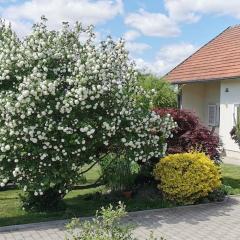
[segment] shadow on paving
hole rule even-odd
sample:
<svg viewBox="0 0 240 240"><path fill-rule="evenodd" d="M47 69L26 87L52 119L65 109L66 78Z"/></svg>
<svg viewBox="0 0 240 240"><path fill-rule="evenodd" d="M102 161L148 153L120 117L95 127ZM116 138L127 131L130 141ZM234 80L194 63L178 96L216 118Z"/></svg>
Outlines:
<svg viewBox="0 0 240 240"><path fill-rule="evenodd" d="M235 206L240 204L240 199L232 198L227 198L224 202L216 203L204 204L189 206L178 207L166 209L152 210L141 212L136 212L129 214L129 216L126 220L126 222L134 225L137 227L143 227L147 229L152 229L160 227L164 224L168 224L170 225L182 223L187 223L193 225L195 225L201 222L208 221L213 217L230 216L232 211L233 211Z"/></svg>

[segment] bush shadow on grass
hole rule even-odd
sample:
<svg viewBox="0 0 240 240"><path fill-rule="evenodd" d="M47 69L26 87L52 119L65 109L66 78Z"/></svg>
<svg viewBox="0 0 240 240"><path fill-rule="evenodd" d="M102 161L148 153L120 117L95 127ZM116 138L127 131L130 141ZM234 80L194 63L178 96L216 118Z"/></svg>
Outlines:
<svg viewBox="0 0 240 240"><path fill-rule="evenodd" d="M228 192L230 194L240 194L240 179L228 177L224 177L223 182L224 185L229 186L231 187Z"/></svg>
<svg viewBox="0 0 240 240"><path fill-rule="evenodd" d="M96 191L98 192L88 194L71 196L63 200L67 207L65 211L53 212L23 212L23 215L12 217L0 217L0 225L3 226L12 225L41 222L48 221L66 219L70 219L74 217L85 217L94 216L97 210L98 210L103 206L107 206L110 204L114 205L118 205L119 201L123 202L126 206L126 210L130 212L133 211L137 211L149 209L154 209L161 208L172 207L173 205L157 196L152 195L143 197L142 195L133 195L133 199L127 199L122 196L121 193L116 194L112 194L108 193L101 194L101 191Z"/></svg>
<svg viewBox="0 0 240 240"><path fill-rule="evenodd" d="M180 216L184 218L177 218L172 221L170 216L174 216L175 211L179 211L183 208L172 208L174 205L163 199L154 186L146 186L133 194L133 198L127 199L120 193L115 193L113 194L105 192L104 188L99 188L89 189L80 193L79 191L72 191L64 200L67 207L65 211L36 213L32 212L25 212L13 217L0 217L0 226L8 225L30 223L43 221L47 221L65 219L69 219L75 217L83 217L94 216L97 210L104 206L111 204L117 206L119 201L125 203L127 212L156 209L152 211L146 211L142 216L144 221L150 221L150 226L154 226L154 224L161 225L161 223L167 222L175 224L175 223L187 220L194 223L205 220L196 214L192 218L186 217L181 212ZM161 208L171 208L164 211L162 216ZM214 214L220 214L220 210L218 208ZM203 212L206 205L200 205L195 207L203 206ZM169 213L168 216L163 217L165 213ZM213 213L209 212L209 216L213 215ZM151 218L155 219L153 224ZM226 207L225 213L229 210ZM189 209L184 207L183 209Z"/></svg>
<svg viewBox="0 0 240 240"><path fill-rule="evenodd" d="M93 216L97 210L103 206L106 206L110 204L114 205L118 205L119 201L123 202L126 206L126 210L129 212L133 211L137 211L156 208L162 208L171 207L174 205L169 202L165 200L159 195L152 195L144 196L135 193L132 198L128 199L123 196L122 193L115 193L113 194L109 193L105 193L101 194L100 192L95 192L97 193L87 194L83 196L81 195L71 198L65 200L68 207L69 212L73 211L73 214L77 217Z"/></svg>
<svg viewBox="0 0 240 240"><path fill-rule="evenodd" d="M64 212L60 213L61 212L56 213L51 213L50 217L48 213L32 213L20 216L10 217L6 217L0 218L0 225L1 225L0 229L0 233L3 232L1 228L5 229L6 226L18 225L25 224L38 224L41 222L46 222L56 220L65 219L64 214ZM14 226L13 229L15 228Z"/></svg>
<svg viewBox="0 0 240 240"><path fill-rule="evenodd" d="M162 209L155 209L142 212L137 212L129 213L128 217L124 219L125 223L131 224L136 227L143 227L150 230L158 228L165 224L169 225L170 224L172 225L180 223L187 223L193 225L199 224L200 222L209 221L213 217L230 216L231 212L235 206L240 204L240 200L231 198L222 203L203 204L191 206ZM111 203L107 200L104 201L100 199L98 203L93 205L93 200L85 199L88 198L97 197L99 194L89 194L89 196L78 196L70 200L65 201L67 202L69 212L55 213L44 217L44 213L42 213L42 217L41 221L47 221L59 219L68 219L72 217L80 217L91 216L95 215L95 211L101 206L105 206ZM32 231L36 229L46 230L54 228L55 229L64 230L64 227L68 220L63 221L58 221L52 224L46 223L31 224L30 226L25 228L24 231ZM135 199L132 199L125 201L128 209L136 211L141 210L146 209L148 204L149 209L160 207L159 203L149 203L149 201L143 201L134 209L130 205L134 203ZM18 217L14 219L18 224L19 222L23 223L28 219L26 218ZM78 208L72 208L74 204L74 201L80 201L82 205ZM12 223L13 219L9 218L4 219ZM39 214L35 220L40 221ZM85 212L81 212L84 207ZM113 204L117 204L117 202L112 202ZM33 222L33 214L31 221ZM168 205L161 205L165 207ZM5 221L2 218L1 221Z"/></svg>

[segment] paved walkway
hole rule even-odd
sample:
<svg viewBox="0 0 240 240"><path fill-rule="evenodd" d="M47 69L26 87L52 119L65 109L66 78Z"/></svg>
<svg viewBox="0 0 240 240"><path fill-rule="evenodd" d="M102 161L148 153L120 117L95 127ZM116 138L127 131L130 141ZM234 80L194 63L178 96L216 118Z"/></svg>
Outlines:
<svg viewBox="0 0 240 240"><path fill-rule="evenodd" d="M223 163L236 165L240 165L240 159L228 157L224 157L223 159Z"/></svg>
<svg viewBox="0 0 240 240"><path fill-rule="evenodd" d="M126 221L136 225L135 236L141 240L145 240L151 231L153 230L157 237L163 236L168 240L240 240L240 196L238 197L232 197L221 203L216 203L168 209L153 210L131 213ZM55 221L43 223L22 225L16 226L4 227L0 228L0 240L60 240L65 238L64 227L66 221Z"/></svg>

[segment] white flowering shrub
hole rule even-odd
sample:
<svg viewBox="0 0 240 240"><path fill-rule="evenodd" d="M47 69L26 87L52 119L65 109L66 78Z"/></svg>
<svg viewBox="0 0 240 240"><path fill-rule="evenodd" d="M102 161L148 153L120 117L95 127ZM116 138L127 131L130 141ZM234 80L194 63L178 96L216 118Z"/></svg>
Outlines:
<svg viewBox="0 0 240 240"><path fill-rule="evenodd" d="M145 92L136 83L137 74L128 58L128 54L124 47L124 40L115 42L110 38L97 45L92 27L84 28L78 23L72 29L65 22L61 31L49 31L46 26L46 21L44 17L39 24L34 25L32 33L23 40L19 40L11 28L2 21L0 25L0 163L0 184L2 188L10 179L15 181L26 192L37 199L48 199L45 195L50 192L56 192L56 198L61 199L71 188L75 183L83 165L97 162L108 153L115 153L123 155L128 159L136 161L147 161L150 157L163 155L166 147L164 141L169 136L173 123L170 118L161 119L159 116L145 108L136 106L136 95ZM80 41L82 34L87 35L87 41ZM162 131L161 137L155 135L154 131ZM55 198L51 194L51 199Z"/></svg>

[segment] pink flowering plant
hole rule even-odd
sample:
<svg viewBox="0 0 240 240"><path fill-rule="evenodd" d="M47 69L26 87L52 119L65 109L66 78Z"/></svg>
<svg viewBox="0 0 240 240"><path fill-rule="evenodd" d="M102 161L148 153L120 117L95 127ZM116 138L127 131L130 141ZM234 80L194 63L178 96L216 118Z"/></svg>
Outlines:
<svg viewBox="0 0 240 240"><path fill-rule="evenodd" d="M33 205L37 202L46 201L49 208L56 204L55 200L61 200L76 182L83 166L87 164L96 164L109 153L120 154L130 161L146 161L153 156L158 157L163 156L166 148L165 139L169 137L174 124L170 117L162 117L145 107L141 107L137 104L136 95L145 93L143 89L137 85L137 73L134 69L134 65L130 62L122 39L115 42L110 38L97 44L92 26L84 28L78 22L71 28L66 22L60 31L50 31L47 27L47 20L43 17L40 23L33 26L32 33L20 41L11 28L4 21L0 22L0 165L0 186L4 187L9 180L14 181L33 199ZM161 131L161 136L153 133ZM81 40L83 35L86 40Z"/></svg>

